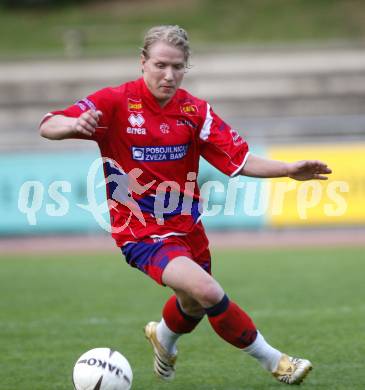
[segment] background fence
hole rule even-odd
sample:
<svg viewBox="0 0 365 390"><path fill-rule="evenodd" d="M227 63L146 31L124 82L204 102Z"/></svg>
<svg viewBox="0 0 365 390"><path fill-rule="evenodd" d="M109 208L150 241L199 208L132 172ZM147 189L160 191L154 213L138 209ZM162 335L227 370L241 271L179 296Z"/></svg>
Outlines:
<svg viewBox="0 0 365 390"><path fill-rule="evenodd" d="M296 182L284 179L278 179L267 181L242 177L230 179L202 160L200 169L199 182L201 187L210 182L205 196L209 201L206 207L206 215L203 220L208 229L254 229L287 227L340 226L360 226L365 224L365 209L364 205L365 191L364 162L365 144L308 145L304 146L290 145L266 148L254 148L253 152L265 156L285 160L299 159L321 154L335 172L327 182ZM11 154L0 157L0 177L1 187L0 208L1 212L0 233L4 235L24 234L78 232L90 233L100 231L109 220L108 214L99 215L98 206L105 202L105 186L97 188L98 184L103 182L103 173L100 165L95 178L90 176L90 169L98 154L93 152L64 152L53 154L46 153L38 154ZM94 207L94 213L85 206ZM95 203L89 201L95 197ZM106 222L100 223L100 217ZM87 194L91 188L92 194Z"/></svg>

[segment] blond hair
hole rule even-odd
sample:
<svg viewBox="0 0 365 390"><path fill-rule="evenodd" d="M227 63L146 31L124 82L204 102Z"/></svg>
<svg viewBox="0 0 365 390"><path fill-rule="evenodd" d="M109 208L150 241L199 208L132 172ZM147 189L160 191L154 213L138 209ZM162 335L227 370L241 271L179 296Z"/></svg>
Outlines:
<svg viewBox="0 0 365 390"><path fill-rule="evenodd" d="M150 57L149 56L149 50L151 46L155 43L160 41L168 43L177 48L181 50L184 54L184 60L187 67L191 52L187 32L182 28L177 25L161 25L150 28L145 35L143 48L141 50L142 55L146 58Z"/></svg>

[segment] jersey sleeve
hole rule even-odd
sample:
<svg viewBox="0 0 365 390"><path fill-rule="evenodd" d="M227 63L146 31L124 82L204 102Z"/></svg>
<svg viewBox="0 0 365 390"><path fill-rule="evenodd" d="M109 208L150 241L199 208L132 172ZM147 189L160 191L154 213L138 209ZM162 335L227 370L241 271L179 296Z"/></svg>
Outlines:
<svg viewBox="0 0 365 390"><path fill-rule="evenodd" d="M235 176L240 172L246 162L249 152L249 148L247 143L240 135L237 131L233 129L227 124L217 115L213 111L209 104L207 104L205 120L200 131L200 136L201 156L220 171L229 176Z"/></svg>
<svg viewBox="0 0 365 390"><path fill-rule="evenodd" d="M76 102L72 105L65 109L52 111L45 115L40 124L41 125L53 116L58 115L62 115L68 117L78 118L82 113L91 109L94 110L99 110L103 113L99 122L99 126L95 129L95 133L90 137L82 134L72 137L78 139L95 140L93 141L99 142L104 138L110 126L113 110L115 98L108 87L94 93Z"/></svg>

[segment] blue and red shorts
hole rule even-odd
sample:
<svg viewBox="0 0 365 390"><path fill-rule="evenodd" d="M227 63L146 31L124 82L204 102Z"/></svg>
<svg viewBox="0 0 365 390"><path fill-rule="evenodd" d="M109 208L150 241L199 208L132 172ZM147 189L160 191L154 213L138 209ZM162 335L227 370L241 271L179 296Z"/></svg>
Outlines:
<svg viewBox="0 0 365 390"><path fill-rule="evenodd" d="M184 236L171 236L164 238L147 238L135 243L128 243L121 247L122 252L126 259L127 263L133 267L137 268L152 278L159 284L163 285L162 278L162 274L167 264L175 258L180 256L184 256L190 258L210 274L211 272L211 259L210 252L208 247L209 243L202 224L198 223L191 232Z"/></svg>

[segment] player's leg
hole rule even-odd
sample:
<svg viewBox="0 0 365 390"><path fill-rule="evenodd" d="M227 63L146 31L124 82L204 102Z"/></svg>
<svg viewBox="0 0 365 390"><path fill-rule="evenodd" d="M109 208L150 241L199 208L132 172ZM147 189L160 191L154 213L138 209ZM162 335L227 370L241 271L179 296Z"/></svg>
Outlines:
<svg viewBox="0 0 365 390"><path fill-rule="evenodd" d="M164 306L160 322L149 322L145 328L145 333L154 348L155 359L154 360L154 371L161 379L168 380L172 380L175 375L175 366L177 355L177 349L176 344L178 340L182 335L190 333L199 323L205 314L204 310L199 303L194 300L181 291L175 291L175 294L168 299Z"/></svg>
<svg viewBox="0 0 365 390"><path fill-rule="evenodd" d="M189 333L194 330L205 314L204 308L196 301L183 292L181 291L175 291L175 294L170 297L164 306L161 320L158 324L156 330L158 338L164 348L169 354L177 354L176 342L181 335Z"/></svg>
<svg viewBox="0 0 365 390"><path fill-rule="evenodd" d="M170 353L176 353L176 342L179 337L184 334L189 333L196 327L205 314L205 309L192 297L184 291L176 288L172 288L175 294L165 303L162 318L157 327L157 335L165 349ZM171 261L175 261L176 258L183 257L194 260L201 268L210 273L211 259L210 253L208 247L209 242L205 234L203 226L200 222L195 227L192 232L183 237L172 237L164 241L164 248L151 258L150 264L164 264L163 270L161 269L159 280L161 284L165 284L163 281L163 274L165 269ZM175 245L184 249L181 253L172 250ZM169 262L161 261L161 253L163 253L165 259L168 258Z"/></svg>
<svg viewBox="0 0 365 390"><path fill-rule="evenodd" d="M175 290L175 294L178 302L180 310L184 313L195 318L202 318L205 314L205 309L194 299L181 290Z"/></svg>
<svg viewBox="0 0 365 390"><path fill-rule="evenodd" d="M188 296L200 304L208 316L209 321L215 332L225 340L235 346L242 349L250 345L255 341L257 334L256 328L250 317L240 308L226 296L223 289L217 281L197 264L187 257L178 257L169 263L162 274L163 283L176 291L182 291Z"/></svg>
<svg viewBox="0 0 365 390"><path fill-rule="evenodd" d="M138 243L125 245L122 249L128 263L152 277L157 283L169 285L175 291L182 292L191 298L191 303L198 302L206 311L213 328L223 339L240 348L247 344L246 352L258 359L264 367L270 367L277 351L269 346L258 332L254 342L250 346L254 333L254 326L250 318L236 305L225 297L223 289L218 284L209 274L210 262L207 258L207 254L203 252L198 264L191 260L188 249L179 242L173 245L149 240ZM150 323L145 328L146 335L153 345L155 353L155 372L164 379L172 379L174 375L174 368L176 355L168 353L157 339L156 323ZM294 383L302 379L311 367L309 362L301 359L292 359L283 355L279 363L279 367L275 372L275 376L281 381L288 383ZM169 306L172 310L171 317L180 318L182 325L187 318L183 315L179 316L171 300ZM193 330L199 321L194 322L194 315L188 319ZM175 333L176 338L185 333L183 328L183 333ZM293 373L299 375L288 374L288 369ZM201 238L198 242L205 242ZM161 373L162 366L165 370Z"/></svg>
<svg viewBox="0 0 365 390"><path fill-rule="evenodd" d="M273 373L275 377L281 381L288 384L299 383L306 375L311 368L310 362L302 359L297 359L288 357L276 349L269 345L257 329L250 317L236 304L227 297L219 284L210 274L205 271L197 264L187 257L179 257L169 263L162 274L163 283L177 291L183 291L185 295L191 298L203 308L208 316L209 321L212 327L218 335L231 344L243 350L253 357L257 359L265 369Z"/></svg>

